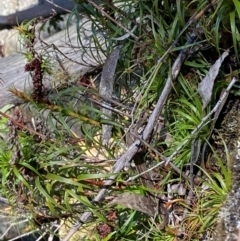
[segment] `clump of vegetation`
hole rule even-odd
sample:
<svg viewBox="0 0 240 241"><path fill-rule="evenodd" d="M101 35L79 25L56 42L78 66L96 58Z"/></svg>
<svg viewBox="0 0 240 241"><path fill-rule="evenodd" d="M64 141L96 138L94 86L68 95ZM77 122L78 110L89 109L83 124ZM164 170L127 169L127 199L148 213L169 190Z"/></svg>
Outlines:
<svg viewBox="0 0 240 241"><path fill-rule="evenodd" d="M0 150L1 192L16 209L22 203L25 210L30 213L34 224L41 227L49 227L50 222L67 220L76 226L70 226L68 235L62 240L67 240L80 228L91 229L88 240L203 240L207 235L211 236L216 223L219 211L231 188L231 157L225 144L224 158L213 148L218 148L212 137L215 127L221 123L221 106L219 100L224 101L232 86L231 98L237 98L238 86L235 81L239 73L239 32L240 4L236 1L209 1L205 0L191 1L101 1L97 4L90 0L78 2L69 17L69 23L73 17L77 19L76 30L84 64L88 64L88 58L95 61L98 72L106 67L106 60L116 48L120 48L117 67L114 74L113 92L111 96L101 96L98 90L101 84L96 76L85 75L76 83L70 82L65 85L55 86L51 93L44 92L43 78L53 74L58 55L49 55L48 49L39 51L35 47L37 41L43 41L36 36L35 27L39 20L32 20L17 27L26 50L25 55L28 61L24 69L30 72L33 84L32 94L24 93L12 88L13 93L26 101L28 107L36 111L32 126L27 125L27 121L23 116L23 110L16 108L12 118L1 119L1 128L5 121L8 127L7 138L3 139ZM109 142L103 144L101 135L103 126L111 126ZM87 36L84 30L87 25L91 27L91 34ZM111 114L103 113L104 106L111 109ZM69 73L61 66L66 80ZM113 67L109 65L109 76ZM215 166L209 164L215 160ZM87 46L84 38L88 39ZM204 83L207 77L208 83Z"/></svg>

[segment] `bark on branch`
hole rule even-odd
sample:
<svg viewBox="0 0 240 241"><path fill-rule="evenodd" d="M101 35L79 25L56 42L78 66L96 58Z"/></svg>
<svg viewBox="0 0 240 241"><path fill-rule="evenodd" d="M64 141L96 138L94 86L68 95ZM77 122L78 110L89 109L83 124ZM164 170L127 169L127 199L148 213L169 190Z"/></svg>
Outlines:
<svg viewBox="0 0 240 241"><path fill-rule="evenodd" d="M40 4L34 5L31 7L21 11L18 11L12 14L5 16L0 16L0 30L7 28L12 28L14 25L22 23L25 20L30 20L37 17L41 17L40 16L45 18L51 16L49 15L53 13L54 10L57 14L63 14L67 13L66 9L70 11L74 8L75 4L76 3L72 0L54 0L54 5L50 3L45 0ZM56 6L60 6L62 8L60 8Z"/></svg>
<svg viewBox="0 0 240 241"><path fill-rule="evenodd" d="M142 140L148 140L150 136L160 114L166 101L168 96L172 89L172 81L176 80L179 73L182 65L187 57L191 55L192 53L189 48L188 48L181 51L178 57L175 61L172 67L172 72L169 76L164 87L155 107L148 120L147 126L144 128ZM118 173L122 170L127 162L130 162L139 149L139 145L141 144L140 140L136 140L120 158L116 160L116 162L112 170L113 175L107 180L105 182L102 189L98 193L95 197L93 201L97 202L101 201L105 194L107 190L112 184L116 178ZM86 210L75 224L69 231L62 241L69 241L73 234L77 232L82 225L88 220L92 213ZM197 39L194 32L189 39L186 44L192 43ZM173 45L165 52L169 53ZM155 70L158 69L156 65ZM164 56L160 59L163 60ZM159 60L158 64L161 62Z"/></svg>

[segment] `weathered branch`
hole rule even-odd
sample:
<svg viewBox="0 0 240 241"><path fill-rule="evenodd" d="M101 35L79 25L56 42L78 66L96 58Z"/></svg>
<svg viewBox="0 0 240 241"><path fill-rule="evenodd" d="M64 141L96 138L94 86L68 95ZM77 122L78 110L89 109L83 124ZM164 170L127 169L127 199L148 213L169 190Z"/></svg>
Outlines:
<svg viewBox="0 0 240 241"><path fill-rule="evenodd" d="M174 63L172 67L172 71L167 80L164 88L152 113L148 121L148 123L143 133L143 140L148 140L156 123L166 101L172 89L172 81L176 80L179 73L182 65L185 60L188 56L192 54L188 48L181 51L178 57ZM116 162L112 170L113 174L104 184L103 188L100 190L94 200L96 202L100 201L104 196L106 192L109 187L113 183L119 172L123 169L126 163L131 161L134 156L137 152L141 143L141 140L136 140L120 158ZM62 241L67 241L71 238L73 234L77 232L82 225L82 224L86 222L91 215L91 212L85 212L71 229ZM190 37L186 44L186 45L192 43L196 40L196 35L193 33ZM156 69L158 69L156 65ZM169 47L172 48L173 46ZM167 50L170 51L170 49Z"/></svg>
<svg viewBox="0 0 240 241"><path fill-rule="evenodd" d="M73 82L76 80L81 78L85 73L94 69L93 65L98 67L105 58L102 56L98 56L98 61L94 60L89 56L85 61L89 63L89 67L79 64L84 57L83 52L79 46L78 48L78 38L76 28L77 27L73 26L68 29L68 33L64 30L48 38L44 41L49 46L38 46L39 51L44 48L48 47L47 51L51 56L50 57L54 59L55 57L55 64L54 69L52 75L46 77L44 81L44 86L46 91L51 90L53 85L57 85L63 82L63 76L59 75L60 71L64 72L59 64L56 60L55 51L51 46L53 43L55 47L62 52L57 52L58 56L62 60L61 65L67 70L68 74L72 78L67 80L67 82ZM14 87L20 91L28 91L32 89L32 83L30 75L24 71L24 67L27 61L23 54L13 54L13 55L0 59L0 77L3 82L0 87L0 109L7 104L13 104L22 103L22 101L7 90L11 87ZM83 43L88 47L89 47L88 39L82 39ZM90 22L88 22L83 26L87 29L90 29ZM80 37L85 35L81 34Z"/></svg>
<svg viewBox="0 0 240 241"><path fill-rule="evenodd" d="M22 23L25 20L30 20L37 17L41 17L40 16L45 18L50 16L53 12L54 11L58 14L64 14L68 12L65 10L70 10L70 11L74 8L75 4L76 3L72 0L54 0L54 5L50 3L47 1L43 1L43 3L42 4L38 4L24 10L15 12L15 13L5 16L0 16L0 30L7 28L12 28L14 25ZM62 8L60 8L56 6L60 6Z"/></svg>

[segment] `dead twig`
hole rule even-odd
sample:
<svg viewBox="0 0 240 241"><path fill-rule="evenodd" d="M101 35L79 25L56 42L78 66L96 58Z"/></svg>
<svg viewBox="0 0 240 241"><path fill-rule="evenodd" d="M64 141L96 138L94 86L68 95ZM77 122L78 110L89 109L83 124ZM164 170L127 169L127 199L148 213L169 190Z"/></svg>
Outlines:
<svg viewBox="0 0 240 241"><path fill-rule="evenodd" d="M38 136L44 139L46 139L46 136L28 127L27 126L20 123L12 118L8 115L4 113L1 111L0 110L0 115L6 118L12 122L13 124L17 126L21 129L28 131L28 132Z"/></svg>
<svg viewBox="0 0 240 241"><path fill-rule="evenodd" d="M167 160L167 157L163 156L159 151L152 147L145 141L135 134L136 133L131 132L131 136L132 135L139 140L146 146L158 155L163 161L160 163L164 164ZM189 177L183 173L182 172L177 166L170 162L169 164L174 171L180 175L178 176L181 176L186 180L189 182L191 181ZM139 173L140 174L133 176L135 177L130 177L127 181L127 182L131 180L134 180L139 177L143 175L148 172L143 172Z"/></svg>
<svg viewBox="0 0 240 241"><path fill-rule="evenodd" d="M107 59L103 67L100 83L99 88L99 94L103 96L107 96L108 98L112 98L113 87L114 81L114 77L120 52L120 47L116 47L111 53ZM107 124L103 124L105 125L102 125L102 141L103 145L107 144L110 139L112 135L112 126ZM104 107L102 108L103 118L111 118L112 113L108 106L111 107L106 103L108 102L104 102L106 108Z"/></svg>
<svg viewBox="0 0 240 241"><path fill-rule="evenodd" d="M188 142L188 141L196 135L198 134L198 133L201 129L215 112L216 112L221 105L222 101L224 100L226 95L228 95L229 92L233 86L237 81L238 80L234 77L230 83L228 87L224 93L215 106L209 114L203 118L201 122L191 133L189 139L186 139L174 152L169 158L168 156L166 163L165 161L165 165L168 165L179 152ZM153 170L163 164L162 162L161 162L156 165L148 169L145 173ZM130 177L129 181L133 180Z"/></svg>
<svg viewBox="0 0 240 241"><path fill-rule="evenodd" d="M163 90L153 111L148 121L148 123L143 133L143 140L147 142L151 135L153 129L157 121L165 103L167 98L170 93L172 89L172 81L176 79L179 73L184 60L188 57L190 53L190 49L185 49L180 52L178 57L174 63L172 67L172 73L168 78L165 85ZM106 181L102 189L98 193L96 197L94 198L94 202L99 202L103 197L108 188L114 181L118 174L124 167L134 156L137 152L141 143L141 140L136 140L120 158L116 162L112 170L113 175ZM74 233L76 233L81 226L86 222L91 215L91 212L85 212L70 230L66 236L64 237L62 241L68 241ZM187 42L187 44L192 43L196 40L197 36L193 33ZM158 63L166 57L167 53L166 52L159 61ZM171 49L173 45L168 49L168 54Z"/></svg>
<svg viewBox="0 0 240 241"><path fill-rule="evenodd" d="M117 21L102 9L95 3L93 2L95 1L89 0L86 1L88 2L92 5L97 9L110 20L115 24L121 28L131 36L137 41L138 39L139 38L135 35L129 30L120 23Z"/></svg>
<svg viewBox="0 0 240 241"><path fill-rule="evenodd" d="M57 8L61 9L69 13L71 13L71 11L63 7L62 7L59 5L53 2L53 0L45 0Z"/></svg>

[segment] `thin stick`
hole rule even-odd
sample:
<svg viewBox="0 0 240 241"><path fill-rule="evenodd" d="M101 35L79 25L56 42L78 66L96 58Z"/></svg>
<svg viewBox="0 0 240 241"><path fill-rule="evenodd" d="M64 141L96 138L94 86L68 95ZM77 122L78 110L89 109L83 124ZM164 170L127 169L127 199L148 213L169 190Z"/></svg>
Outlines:
<svg viewBox="0 0 240 241"><path fill-rule="evenodd" d="M232 87L237 81L237 80L234 76L228 87L215 106L210 113L203 118L201 122L196 128L196 129L192 131L189 138L182 142L182 143L175 151L172 155L168 157L166 161L163 161L143 172L135 176L128 179L128 181L131 181L135 179L135 177L137 178L137 177L142 175L153 170L161 165L165 162L165 165L170 164L170 161L174 160L173 159L179 152L188 142L191 138L195 136L201 129L209 118L210 118L212 114L216 112L221 105L222 101L224 100L226 95L228 94Z"/></svg>
<svg viewBox="0 0 240 241"><path fill-rule="evenodd" d="M85 64L81 62L79 62L70 58L65 54L54 44L49 44L46 42L39 36L40 43L45 45L47 49L48 48L52 48L55 51L59 52L63 57L72 62L83 66L90 67L94 67L93 65L89 64ZM60 59L60 61L61 63L60 66L64 69L64 68L65 67L61 66L61 64L64 65L63 64L61 61Z"/></svg>
<svg viewBox="0 0 240 241"><path fill-rule="evenodd" d="M4 113L1 111L0 110L0 115L1 115L6 118L10 120L13 124L17 126L21 129L24 129L31 133L40 137L44 139L46 139L46 136L38 132L37 132L30 128L20 123L12 118L8 115Z"/></svg>
<svg viewBox="0 0 240 241"><path fill-rule="evenodd" d="M164 164L168 159L164 156L157 150L150 145L145 141L137 135L135 133L131 132L131 136L132 135L139 140L146 146L158 155L163 161L162 160L161 164ZM185 179L190 182L190 178L183 173L181 171L177 166L170 162L169 164L175 172L176 172ZM135 177L130 177L127 181L127 182L131 180L133 180L143 175L148 172L148 169L145 173L145 171L140 173L139 174L134 176Z"/></svg>
<svg viewBox="0 0 240 241"><path fill-rule="evenodd" d="M13 226L21 224L28 222L30 221L27 219L25 219L16 223L14 223L14 222L9 225L9 226L5 231L0 238L0 240L4 240L6 238L5 235L6 237L9 231L10 231Z"/></svg>
<svg viewBox="0 0 240 241"><path fill-rule="evenodd" d="M69 13L73 12L65 8L61 7L61 6L54 3L53 0L45 0L54 6L63 10Z"/></svg>
<svg viewBox="0 0 240 241"><path fill-rule="evenodd" d="M163 90L155 107L155 108L150 117L147 125L143 133L143 139L146 140L149 138L156 122L168 96L172 88L172 80L175 80L180 71L181 66L187 56L187 50L182 50L174 63L172 67L172 76L169 76ZM125 154L122 155L116 162L113 168L112 173L113 171L113 176L108 179L105 183L105 185L99 192L93 201L97 202L101 200L108 188L114 181L117 176L117 173L121 171L127 162L131 160L138 150L138 146L142 143L138 140L129 147ZM184 28L172 44L158 61L157 65L159 65L165 58L176 44L180 37L191 24L199 19L206 10L205 8L203 12L191 18ZM73 234L77 232L80 227L86 222L91 215L91 212L85 212L70 230L67 234L62 241L67 241L71 238ZM102 10L94 3L90 0L88 0L92 5L102 12ZM211 6L218 1L213 1L213 3L206 7ZM193 40L191 36L188 42ZM116 21L112 18L113 22ZM133 34L128 33L132 36ZM129 30L126 31L129 32Z"/></svg>
<svg viewBox="0 0 240 241"><path fill-rule="evenodd" d="M16 241L20 239L23 240L22 238L23 238L30 235L31 234L35 233L36 232L41 230L39 229L31 231L28 232L13 238L7 241Z"/></svg>
<svg viewBox="0 0 240 241"><path fill-rule="evenodd" d="M112 17L104 11L96 4L91 0L86 0L91 4L97 9L104 15L114 23L118 26L120 27L126 32L130 35L137 41L138 39L139 38L135 35L129 30L120 23L118 22Z"/></svg>
<svg viewBox="0 0 240 241"><path fill-rule="evenodd" d="M157 103L148 121L148 123L143 133L143 140L146 141L148 140L156 123L170 92L171 92L172 88L172 81L176 79L180 71L182 65L184 61L188 55L190 50L189 49L185 49L180 52L177 58L172 67L172 72L169 76ZM141 143L140 140L136 140L120 158L116 162L114 166L112 171L113 175L106 181L102 189L98 193L94 200L95 202L99 202L103 197L109 186L113 183L116 178L118 173L123 169L126 163L130 161L137 152ZM71 238L73 234L77 232L80 227L88 220L92 213L90 212L85 212L70 230L66 236L64 237L62 241L67 241ZM192 38L196 34L192 34L187 42L188 43L193 41L197 38ZM164 59L167 54L165 53L159 61ZM169 52L170 50L172 48L169 48Z"/></svg>

